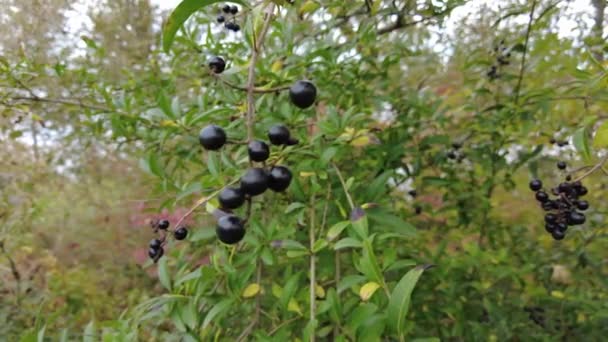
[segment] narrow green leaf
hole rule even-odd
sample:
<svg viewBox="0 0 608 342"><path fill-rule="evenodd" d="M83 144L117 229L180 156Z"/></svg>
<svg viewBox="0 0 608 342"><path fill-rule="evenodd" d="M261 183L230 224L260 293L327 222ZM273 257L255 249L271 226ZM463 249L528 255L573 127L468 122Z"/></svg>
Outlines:
<svg viewBox="0 0 608 342"><path fill-rule="evenodd" d="M163 257L159 260L158 265L159 282L168 290L171 291L171 283L170 276L167 263L167 257Z"/></svg>
<svg viewBox="0 0 608 342"><path fill-rule="evenodd" d="M365 240L363 243L363 254L360 261L360 265L363 272L369 279L377 282L384 285L384 279L378 262L376 257L370 240Z"/></svg>
<svg viewBox="0 0 608 342"><path fill-rule="evenodd" d="M85 328L83 335L83 342L92 342L96 341L96 330L94 321L90 321Z"/></svg>
<svg viewBox="0 0 608 342"><path fill-rule="evenodd" d="M590 161L591 155L589 144L589 136L588 131L586 127L582 127L575 131L573 138L573 143L576 149L586 162Z"/></svg>
<svg viewBox="0 0 608 342"><path fill-rule="evenodd" d="M598 128L595 134L593 145L596 148L607 148L608 146L608 121L604 121Z"/></svg>
<svg viewBox="0 0 608 342"><path fill-rule="evenodd" d="M334 250L338 250L346 248L359 248L362 246L361 242L353 238L348 237L343 239L342 239L335 243Z"/></svg>
<svg viewBox="0 0 608 342"><path fill-rule="evenodd" d="M189 17L198 10L209 5L220 2L224 2L224 0L183 0L173 11L163 26L162 35L163 50L168 53L174 40L176 34L178 30ZM238 3L244 6L248 6L246 2L241 0L231 0L231 2Z"/></svg>
<svg viewBox="0 0 608 342"><path fill-rule="evenodd" d="M412 293L416 284L423 272L432 265L422 265L414 268L404 275L393 290L389 301L388 310L388 322L397 334L401 337L404 332L405 324L405 319L408 312Z"/></svg>
<svg viewBox="0 0 608 342"><path fill-rule="evenodd" d="M339 236L344 229L350 224L350 221L342 221L335 224L331 227L329 229L327 233L327 239L330 241L334 240L335 238Z"/></svg>
<svg viewBox="0 0 608 342"><path fill-rule="evenodd" d="M223 313L228 310L230 306L233 302L233 299L229 298L222 300L214 305L207 314L203 322L202 329L206 328L214 319L215 318Z"/></svg>

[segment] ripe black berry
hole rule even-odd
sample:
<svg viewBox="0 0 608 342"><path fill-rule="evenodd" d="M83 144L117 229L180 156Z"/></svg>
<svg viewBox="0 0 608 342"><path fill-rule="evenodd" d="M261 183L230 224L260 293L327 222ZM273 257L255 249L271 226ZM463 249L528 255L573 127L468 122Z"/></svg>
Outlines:
<svg viewBox="0 0 608 342"><path fill-rule="evenodd" d="M242 222L240 218L234 215L227 215L220 218L217 223L216 232L218 239L222 242L226 244L233 244L237 243L242 240L245 234L245 230Z"/></svg>
<svg viewBox="0 0 608 342"><path fill-rule="evenodd" d="M291 86L289 93L292 103L296 106L303 109L310 107L315 101L317 93L316 86L315 88L314 84L308 81L299 80Z"/></svg>
<svg viewBox="0 0 608 342"><path fill-rule="evenodd" d="M278 124L271 127L268 132L268 137L270 141L273 145L284 145L288 143L290 138L290 133L287 127L281 124Z"/></svg>
<svg viewBox="0 0 608 342"><path fill-rule="evenodd" d="M556 225L556 229L562 231L562 232L566 232L568 228L567 224L563 223L557 223Z"/></svg>
<svg viewBox="0 0 608 342"><path fill-rule="evenodd" d="M562 161L559 161L557 164L557 168L561 170L562 170L566 169L567 165L566 166L566 162Z"/></svg>
<svg viewBox="0 0 608 342"><path fill-rule="evenodd" d="M292 179L292 175L291 171L287 168L282 166L276 166L271 169L269 179L268 187L272 190L276 192L282 192L288 188Z"/></svg>
<svg viewBox="0 0 608 342"><path fill-rule="evenodd" d="M156 249L150 248L148 251L148 256L156 262L157 261L162 257L164 253L164 249L161 247L160 247Z"/></svg>
<svg viewBox="0 0 608 342"><path fill-rule="evenodd" d="M235 29L236 24L232 22L226 22L224 25L225 28L229 30L234 31Z"/></svg>
<svg viewBox="0 0 608 342"><path fill-rule="evenodd" d="M565 180L569 182L570 181L572 180L572 176L571 175L567 175L565 178Z"/></svg>
<svg viewBox="0 0 608 342"><path fill-rule="evenodd" d="M557 142L555 138L552 138L549 140L550 144L555 144Z"/></svg>
<svg viewBox="0 0 608 342"><path fill-rule="evenodd" d="M542 203L546 202L549 200L549 196L546 192L542 191L538 191L535 195L536 200Z"/></svg>
<svg viewBox="0 0 608 342"><path fill-rule="evenodd" d="M158 228L164 230L168 229L170 224L168 220L163 220L165 219L158 221Z"/></svg>
<svg viewBox="0 0 608 342"><path fill-rule="evenodd" d="M227 138L226 134L222 128L218 126L214 125L209 125L202 129L199 135L199 142L205 149L210 150L217 150L221 148L226 142Z"/></svg>
<svg viewBox="0 0 608 342"><path fill-rule="evenodd" d="M286 145L290 146L297 145L299 142L300 141L296 138L290 137L287 142Z"/></svg>
<svg viewBox="0 0 608 342"><path fill-rule="evenodd" d="M418 206L415 206L414 208L416 216L417 215L421 214L422 210L422 207Z"/></svg>
<svg viewBox="0 0 608 342"><path fill-rule="evenodd" d="M224 5L222 8L222 11L227 14L230 13L231 9L232 8L228 5Z"/></svg>
<svg viewBox="0 0 608 342"><path fill-rule="evenodd" d="M460 149L462 147L462 143L458 142L453 142L452 144L452 148L456 150Z"/></svg>
<svg viewBox="0 0 608 342"><path fill-rule="evenodd" d="M542 206L541 204L542 209L546 211L550 211L553 210L555 205L553 201L549 200L545 202L542 202Z"/></svg>
<svg viewBox="0 0 608 342"><path fill-rule="evenodd" d="M232 25L232 29L235 33L236 32L240 31L240 25L235 23Z"/></svg>
<svg viewBox="0 0 608 342"><path fill-rule="evenodd" d="M183 227L180 227L176 229L174 233L174 236L176 240L184 240L186 237L188 233L188 232L187 228Z"/></svg>
<svg viewBox="0 0 608 342"><path fill-rule="evenodd" d="M542 183L541 181L537 179L532 179L534 180L530 181L529 186L532 191L537 191L541 189L542 187Z"/></svg>
<svg viewBox="0 0 608 342"><path fill-rule="evenodd" d="M241 190L245 193L251 196L255 196L261 194L266 191L269 185L269 178L267 173L264 169L260 168L251 168L240 178L241 186Z"/></svg>
<svg viewBox="0 0 608 342"><path fill-rule="evenodd" d="M449 151L447 154L447 158L452 159L456 159L457 157L456 153L453 151Z"/></svg>
<svg viewBox="0 0 608 342"><path fill-rule="evenodd" d="M565 235L566 234L562 231L557 229L551 233L552 237L556 240L560 240L564 239Z"/></svg>
<svg viewBox="0 0 608 342"><path fill-rule="evenodd" d="M557 143L559 147L563 147L567 145L568 145L568 141L560 141Z"/></svg>
<svg viewBox="0 0 608 342"><path fill-rule="evenodd" d="M149 244L149 248L153 249L157 249L161 247L162 243L162 241L158 239L152 239Z"/></svg>
<svg viewBox="0 0 608 342"><path fill-rule="evenodd" d="M238 13L239 10L237 6L231 6L230 9L230 13L234 15Z"/></svg>
<svg viewBox="0 0 608 342"><path fill-rule="evenodd" d="M413 190L408 191L408 193L411 197L415 198L417 195L417 191L415 189L411 189Z"/></svg>
<svg viewBox="0 0 608 342"><path fill-rule="evenodd" d="M213 73L218 74L222 73L225 69L225 62L223 58L219 57L215 57L211 58L208 63L209 68L210 68Z"/></svg>
<svg viewBox="0 0 608 342"><path fill-rule="evenodd" d="M555 214L549 213L545 215L545 222L548 223L552 223L552 224L556 222L557 220L557 216Z"/></svg>
<svg viewBox="0 0 608 342"><path fill-rule="evenodd" d="M583 196L587 194L588 193L588 189L586 187L582 186L581 187L577 187L576 189L577 193L579 196Z"/></svg>
<svg viewBox="0 0 608 342"><path fill-rule="evenodd" d="M218 197L219 202L222 208L227 209L235 209L239 207L243 204L245 200L245 196L243 192L240 188L231 187L227 187L222 190Z"/></svg>
<svg viewBox="0 0 608 342"><path fill-rule="evenodd" d="M223 23L225 21L225 17L221 15L220 14L217 18L217 22L219 23Z"/></svg>
<svg viewBox="0 0 608 342"><path fill-rule="evenodd" d="M545 229L548 233L552 233L557 228L555 224L551 223L546 223L545 225Z"/></svg>
<svg viewBox="0 0 608 342"><path fill-rule="evenodd" d="M583 200L580 200L576 202L576 206L578 209L583 211L589 208L589 203L587 201Z"/></svg>
<svg viewBox="0 0 608 342"><path fill-rule="evenodd" d="M265 142L258 140L252 140L248 145L248 152L250 160L258 162L262 162L268 159L270 152L269 146Z"/></svg>
<svg viewBox="0 0 608 342"><path fill-rule="evenodd" d="M573 212L570 212L567 218L567 221L569 225L580 225L584 223L585 223L586 219L585 215L581 213L575 211L571 211Z"/></svg>

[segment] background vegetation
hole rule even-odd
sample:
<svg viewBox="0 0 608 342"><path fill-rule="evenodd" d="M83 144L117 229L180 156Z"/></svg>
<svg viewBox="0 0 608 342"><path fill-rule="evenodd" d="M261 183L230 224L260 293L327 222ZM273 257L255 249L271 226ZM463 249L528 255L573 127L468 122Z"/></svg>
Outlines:
<svg viewBox="0 0 608 342"><path fill-rule="evenodd" d="M92 341L327 340L358 341L427 340L467 341L472 340L602 340L608 329L605 205L605 150L608 145L605 1L528 0L358 1L310 0L256 2L239 8L240 33L227 32L215 21L223 2L203 6L183 23L170 47L162 33L169 15L147 0L47 1L0 0L0 85L0 341L79 340ZM204 152L197 140L199 129L211 123L223 126L233 140L247 140L246 111L254 105L257 112L253 134L263 140L270 125L283 122L302 143L273 153L272 158L290 167L295 179L286 194L267 193L255 200L245 240L235 248L220 244L215 237L213 211L218 202L209 196L239 177L247 167L246 147L233 144L219 152ZM540 177L548 188L562 183L566 173L555 168L558 159L568 162L567 172L586 183L590 205L585 225L570 228L564 241L555 241L544 231L543 214L527 184L532 177ZM147 259L147 243L154 235L147 222L154 218L167 218L174 224L202 200L209 200L186 220L191 231L186 242L171 242L157 266ZM245 87L252 69L258 89L288 86L302 78L315 82L319 94L314 107L302 111L291 104L286 91L257 93L252 104L239 87ZM219 54L229 65L221 76L211 75L205 61ZM251 55L257 43L259 58L251 68ZM562 147L549 143L551 137L569 144Z"/></svg>

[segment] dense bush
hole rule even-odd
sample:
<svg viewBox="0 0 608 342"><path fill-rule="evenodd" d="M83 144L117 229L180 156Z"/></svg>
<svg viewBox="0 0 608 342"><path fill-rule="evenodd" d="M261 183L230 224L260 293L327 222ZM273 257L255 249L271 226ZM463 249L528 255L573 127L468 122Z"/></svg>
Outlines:
<svg viewBox="0 0 608 342"><path fill-rule="evenodd" d="M90 37L86 59L53 70L24 56L20 62L2 60L2 82L6 82L6 109L15 116L23 106L63 106L76 114L73 122L61 114L47 119L56 125L78 126L75 134L91 145L95 157L116 153L118 169L102 173L127 194L131 176L144 180L156 212L145 213L156 228L132 233L129 247L144 253L151 238L163 238L162 257L156 244L144 268L156 269L162 290L155 294L151 286L131 290L109 275L114 292L83 316L91 324L58 322L51 313L9 320L12 336L55 336L64 326L82 329L85 338L112 340L206 341L211 340L333 340L337 341L418 340L601 340L606 333L607 318L603 228L605 206L601 201L608 134L605 121L606 69L597 42L559 37L555 20L567 10L549 1L513 2L505 13L482 8L479 20L463 21L449 38L443 39L435 32L463 1L368 1L357 3L338 1L267 1L223 9L224 3L183 0L164 22L161 44L153 45L149 56L117 79L101 75L108 53ZM586 224L570 227L562 241L545 232L544 212L529 187L530 179L540 178L547 192L569 178L587 186ZM246 183L240 178L252 167L287 166L292 176L286 191L241 189L252 194L234 214L244 220L245 237L217 240L215 224L229 213L225 196L220 204L217 197L225 187ZM86 268L74 268L59 277L55 272L48 279L50 290L79 310L88 304L86 298L104 291L73 285L75 279L108 280ZM38 95L25 84L26 74L43 75L54 72L59 83L84 90L77 102L46 87L48 95ZM253 140L266 141L271 155L264 163L252 163L248 143ZM111 270L137 284L146 284L145 275L130 262ZM280 144L281 134L268 136L270 128L285 124L293 140ZM175 241L173 232L182 225L188 232L184 241ZM4 124L3 134L18 137L22 131ZM146 175L140 175L128 163L135 158ZM120 258L126 249L114 249L107 259ZM121 316L107 306L116 304L125 310ZM158 227L157 219L169 219L169 228ZM316 94L300 82L304 79L315 85ZM86 168L71 174L77 178L89 173ZM255 183L265 175L255 170ZM40 300L26 295L34 307ZM87 188L94 192L100 185L91 183Z"/></svg>

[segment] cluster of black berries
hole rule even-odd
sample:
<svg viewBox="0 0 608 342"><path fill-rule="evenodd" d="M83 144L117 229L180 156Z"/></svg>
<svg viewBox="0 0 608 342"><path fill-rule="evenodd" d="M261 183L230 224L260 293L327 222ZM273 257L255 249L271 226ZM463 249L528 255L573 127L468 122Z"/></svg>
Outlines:
<svg viewBox="0 0 608 342"><path fill-rule="evenodd" d="M240 25L236 23L235 15L239 12L238 6L231 6L226 4L222 8L222 14L218 15L216 20L219 24L223 23L225 28L231 31L238 32L240 29Z"/></svg>
<svg viewBox="0 0 608 342"><path fill-rule="evenodd" d="M494 48L495 62L490 68L486 74L489 79L494 80L500 77L499 69L502 67L510 64L511 53L508 49L505 44L504 40L503 38Z"/></svg>
<svg viewBox="0 0 608 342"><path fill-rule="evenodd" d="M159 237L151 240L149 244L148 255L155 263L162 257L164 253L164 249L163 247L166 242L169 228L170 224L168 220L162 219L164 220L152 220L151 225L155 233L160 235ZM183 240L187 237L188 231L186 227L180 226L173 231L173 235L176 240Z"/></svg>
<svg viewBox="0 0 608 342"><path fill-rule="evenodd" d="M551 189L551 193L557 198L552 199L548 193L542 190L543 186L541 180L535 179L529 183L530 190L535 191L535 198L541 204L541 208L547 212L544 217L546 231L550 233L555 240L562 240L565 236L568 226L580 225L585 223L586 219L585 215L578 211L586 211L589 207L589 202L579 199L588 193L588 189L579 181L571 182L571 177L566 175L566 180L556 187ZM562 161L557 163L558 169L562 170L566 169L566 163Z"/></svg>
<svg viewBox="0 0 608 342"><path fill-rule="evenodd" d="M259 140L253 140L248 143L248 154L251 162L263 163L263 167L250 167L240 179L240 185L236 187L225 187L220 193L218 197L221 209L226 215L221 216L217 222L216 233L219 240L227 244L235 244L242 240L245 234L244 222L246 221L231 213L253 197L263 194L268 189L277 192L284 192L289 186L292 179L292 173L287 167L275 165L266 166L266 161L270 155L270 148L266 142ZM202 129L199 135L199 142L206 150L218 150L227 142L227 136L223 129L215 125L209 125ZM271 127L268 132L268 137L272 145L282 146L298 144L298 140L292 137L287 127L278 124Z"/></svg>
<svg viewBox="0 0 608 342"><path fill-rule="evenodd" d="M462 143L458 142L453 142L451 146L452 146L452 149L448 151L446 155L448 159L452 160L456 160L456 161L460 162L467 156L460 150L462 147Z"/></svg>

